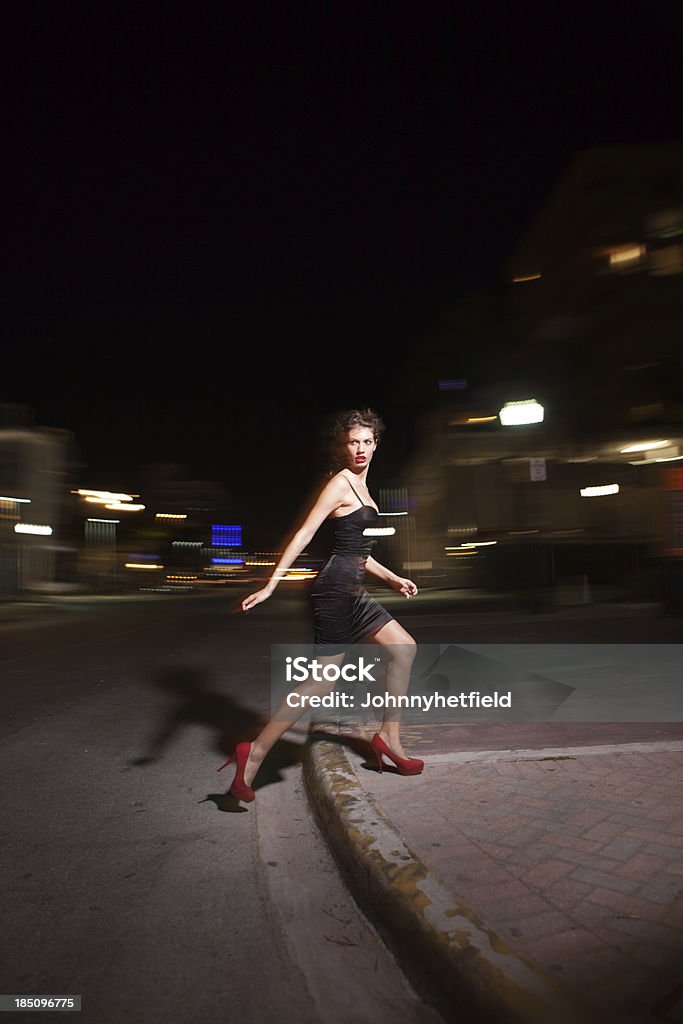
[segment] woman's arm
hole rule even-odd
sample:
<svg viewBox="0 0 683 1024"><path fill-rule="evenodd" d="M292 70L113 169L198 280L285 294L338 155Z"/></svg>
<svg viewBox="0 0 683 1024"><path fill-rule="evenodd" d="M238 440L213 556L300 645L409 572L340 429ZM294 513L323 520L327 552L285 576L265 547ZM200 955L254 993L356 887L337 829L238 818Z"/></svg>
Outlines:
<svg viewBox="0 0 683 1024"><path fill-rule="evenodd" d="M369 555L366 562L366 571L375 576L392 588L407 597L414 596L418 591L416 584L409 579L400 577L378 562Z"/></svg>
<svg viewBox="0 0 683 1024"><path fill-rule="evenodd" d="M342 481L336 476L326 483L305 519L286 545L269 581L263 588L244 599L242 603L242 610L246 611L270 597L279 582L296 559L310 542L324 520L333 512L344 504L345 490Z"/></svg>

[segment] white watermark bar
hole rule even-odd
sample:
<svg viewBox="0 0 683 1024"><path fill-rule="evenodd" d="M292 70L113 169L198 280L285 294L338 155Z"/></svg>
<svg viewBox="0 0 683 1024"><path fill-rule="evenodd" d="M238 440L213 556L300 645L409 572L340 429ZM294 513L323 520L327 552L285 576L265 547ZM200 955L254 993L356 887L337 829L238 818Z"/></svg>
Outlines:
<svg viewBox="0 0 683 1024"><path fill-rule="evenodd" d="M36 995L20 994L18 995L0 995L0 1011L10 1011L14 1012L29 1011L57 1011L61 1012L68 1011L81 1011L81 995Z"/></svg>
<svg viewBox="0 0 683 1024"><path fill-rule="evenodd" d="M303 715L323 720L375 721L387 717L409 722L512 723L557 722L683 722L683 644L500 644L470 645L428 644L384 646L369 644L316 648L312 645L280 644L271 647L271 705L275 720L288 723Z"/></svg>

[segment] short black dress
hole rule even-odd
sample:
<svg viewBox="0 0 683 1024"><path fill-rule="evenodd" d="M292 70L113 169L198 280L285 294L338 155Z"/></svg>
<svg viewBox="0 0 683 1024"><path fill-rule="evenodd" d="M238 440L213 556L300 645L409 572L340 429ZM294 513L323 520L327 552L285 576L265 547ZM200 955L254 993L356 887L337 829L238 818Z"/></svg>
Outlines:
<svg viewBox="0 0 683 1024"><path fill-rule="evenodd" d="M309 592L314 617L314 653L330 655L342 653L348 646L364 642L394 617L362 588L366 562L375 543L371 537L364 534L365 528L377 526L379 517L375 507L364 504L351 484L350 485L361 506L350 513L331 519L334 536L332 552L312 583Z"/></svg>

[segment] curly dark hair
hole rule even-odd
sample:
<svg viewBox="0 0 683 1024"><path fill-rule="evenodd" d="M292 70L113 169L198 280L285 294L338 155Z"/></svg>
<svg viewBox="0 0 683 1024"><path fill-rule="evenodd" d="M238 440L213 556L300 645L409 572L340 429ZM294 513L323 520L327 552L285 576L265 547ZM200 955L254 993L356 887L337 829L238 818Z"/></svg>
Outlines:
<svg viewBox="0 0 683 1024"><path fill-rule="evenodd" d="M335 414L329 418L327 431L328 443L328 453L335 467L339 467L342 463L338 456L340 445L345 434L355 427L365 427L372 430L377 445L385 429L385 425L382 419L373 409L365 408L344 410Z"/></svg>
<svg viewBox="0 0 683 1024"><path fill-rule="evenodd" d="M373 410L369 408L345 410L335 415L331 423L330 438L332 444L337 444L340 437L354 427L365 427L372 430L376 441L379 442L385 426L380 416Z"/></svg>

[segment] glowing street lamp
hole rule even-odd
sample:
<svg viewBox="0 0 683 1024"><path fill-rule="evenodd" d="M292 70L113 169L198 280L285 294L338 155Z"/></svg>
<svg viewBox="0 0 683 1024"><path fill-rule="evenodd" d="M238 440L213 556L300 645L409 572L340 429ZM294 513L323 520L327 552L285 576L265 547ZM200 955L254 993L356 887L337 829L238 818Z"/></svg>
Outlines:
<svg viewBox="0 0 683 1024"><path fill-rule="evenodd" d="M499 417L501 424L507 426L527 424L542 422L544 418L544 408L534 398L522 401L506 402L499 413Z"/></svg>

